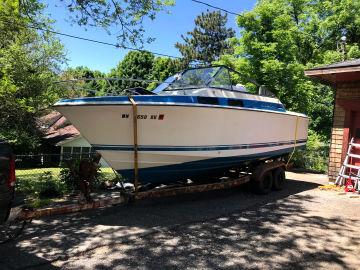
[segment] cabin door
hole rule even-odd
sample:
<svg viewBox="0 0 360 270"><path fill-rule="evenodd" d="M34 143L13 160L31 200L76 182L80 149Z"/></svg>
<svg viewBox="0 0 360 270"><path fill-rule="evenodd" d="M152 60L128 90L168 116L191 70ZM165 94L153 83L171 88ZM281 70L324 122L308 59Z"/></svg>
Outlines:
<svg viewBox="0 0 360 270"><path fill-rule="evenodd" d="M357 112L353 112L352 124L350 132L350 137L352 138L353 136L355 143L360 144L360 111L355 111ZM352 159L352 162L351 162L353 165L360 166L360 159ZM355 154L360 155L360 147L356 147L358 148L354 148L352 152Z"/></svg>

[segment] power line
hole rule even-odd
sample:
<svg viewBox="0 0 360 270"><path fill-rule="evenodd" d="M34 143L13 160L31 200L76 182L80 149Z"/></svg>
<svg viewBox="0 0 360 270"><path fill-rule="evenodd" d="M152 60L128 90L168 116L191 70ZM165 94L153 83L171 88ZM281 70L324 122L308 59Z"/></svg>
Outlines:
<svg viewBox="0 0 360 270"><path fill-rule="evenodd" d="M197 0L190 0L192 1L200 4L205 5L209 7L223 11L229 14L235 15L237 16L241 16L241 14L230 11L227 10L216 6L214 6L210 4Z"/></svg>
<svg viewBox="0 0 360 270"><path fill-rule="evenodd" d="M56 31L55 31L34 26L27 26L30 28L59 35L68 37L85 41L101 44L111 46L118 48L122 48L124 49L142 52L149 52L155 55L167 57L172 58L181 59L181 57L165 54L154 52L153 52L146 50L124 46L121 46L117 44L105 42L104 41L96 40L88 38L77 36Z"/></svg>
<svg viewBox="0 0 360 270"><path fill-rule="evenodd" d="M149 80L137 78L133 78L117 77L112 77L106 78L101 77L97 78L76 78L67 80L63 80L55 82L56 83L74 83L80 81L94 81L98 80L113 81L132 81L132 82L136 81L150 83L154 82L157 83L161 83L161 81L155 80Z"/></svg>

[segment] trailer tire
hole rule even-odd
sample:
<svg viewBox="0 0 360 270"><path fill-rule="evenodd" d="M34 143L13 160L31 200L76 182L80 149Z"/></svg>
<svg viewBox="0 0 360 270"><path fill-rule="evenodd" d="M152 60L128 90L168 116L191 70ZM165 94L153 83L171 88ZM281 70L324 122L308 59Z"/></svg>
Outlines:
<svg viewBox="0 0 360 270"><path fill-rule="evenodd" d="M284 168L280 167L276 169L275 168L273 175L273 182L272 189L278 191L283 189L283 185L284 185L286 179L285 174Z"/></svg>
<svg viewBox="0 0 360 270"><path fill-rule="evenodd" d="M269 193L271 191L273 183L273 175L271 171L267 171L262 175L260 179L256 179L253 183L253 188L254 192L258 194L265 195Z"/></svg>

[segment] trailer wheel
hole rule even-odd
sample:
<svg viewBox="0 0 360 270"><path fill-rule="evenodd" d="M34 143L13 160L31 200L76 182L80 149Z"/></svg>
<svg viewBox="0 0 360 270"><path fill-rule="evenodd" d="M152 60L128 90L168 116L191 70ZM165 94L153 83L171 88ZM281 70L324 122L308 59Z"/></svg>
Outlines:
<svg viewBox="0 0 360 270"><path fill-rule="evenodd" d="M283 168L279 167L280 168L275 169L273 175L273 182L272 189L277 191L282 190L284 183L286 179L285 174L285 172Z"/></svg>
<svg viewBox="0 0 360 270"><path fill-rule="evenodd" d="M264 173L261 178L254 181L253 184L254 184L253 189L255 193L259 194L263 194L263 195L267 194L271 191L273 183L273 174L270 172L272 171L268 171Z"/></svg>

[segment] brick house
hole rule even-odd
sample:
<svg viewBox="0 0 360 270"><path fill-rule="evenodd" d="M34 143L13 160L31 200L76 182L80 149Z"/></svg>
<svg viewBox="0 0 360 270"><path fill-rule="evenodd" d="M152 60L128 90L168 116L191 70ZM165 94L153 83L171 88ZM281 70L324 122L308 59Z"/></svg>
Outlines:
<svg viewBox="0 0 360 270"><path fill-rule="evenodd" d="M329 158L329 166L328 173L330 181L334 181L338 174L341 166L346 154L349 142L353 137L356 143L360 143L360 59L356 59L318 67L305 71L305 75L318 80L325 84L332 86L335 91L335 96L333 116L333 122ZM359 160L355 159L352 161L354 165L360 165ZM360 154L358 149L356 154Z"/></svg>

